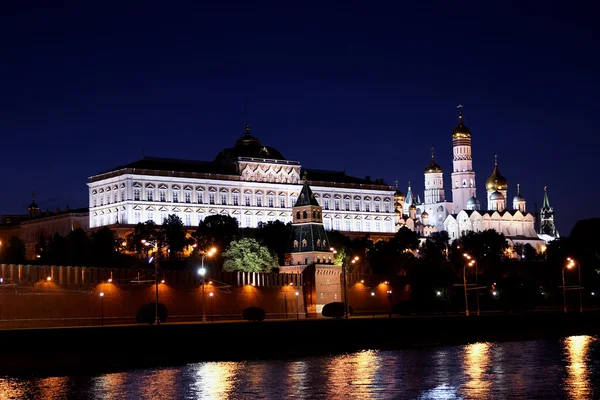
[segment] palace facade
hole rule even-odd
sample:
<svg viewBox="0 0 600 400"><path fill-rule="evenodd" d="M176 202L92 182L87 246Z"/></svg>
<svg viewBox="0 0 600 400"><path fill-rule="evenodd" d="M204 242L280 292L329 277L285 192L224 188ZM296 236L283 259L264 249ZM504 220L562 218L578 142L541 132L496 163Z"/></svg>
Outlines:
<svg viewBox="0 0 600 400"><path fill-rule="evenodd" d="M372 238L389 237L396 232L394 205L395 190L381 179L371 180L369 176L363 179L347 175L343 172L306 169L298 161L288 160L276 149L264 145L252 135L247 124L245 134L237 140L234 146L221 151L212 162L144 157L139 160L90 177L88 181L90 210L89 223L91 228L117 224L135 224L147 221L153 221L159 224L170 214L178 215L186 226L195 227L207 216L220 214L235 217L241 228L256 228L260 222L280 220L285 223L293 222L292 209L305 182L311 185L315 197L323 210L323 223L326 230L337 230L353 236L370 234Z"/></svg>

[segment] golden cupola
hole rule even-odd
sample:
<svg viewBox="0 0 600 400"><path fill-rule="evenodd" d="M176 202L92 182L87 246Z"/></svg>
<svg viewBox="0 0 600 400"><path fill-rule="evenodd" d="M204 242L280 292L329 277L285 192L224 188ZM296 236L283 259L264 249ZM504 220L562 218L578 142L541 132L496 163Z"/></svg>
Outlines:
<svg viewBox="0 0 600 400"><path fill-rule="evenodd" d="M495 156L495 166L492 174L486 181L486 191L495 191L497 190L502 191L507 190L508 186L508 182L506 178L502 176L498 168L497 156Z"/></svg>

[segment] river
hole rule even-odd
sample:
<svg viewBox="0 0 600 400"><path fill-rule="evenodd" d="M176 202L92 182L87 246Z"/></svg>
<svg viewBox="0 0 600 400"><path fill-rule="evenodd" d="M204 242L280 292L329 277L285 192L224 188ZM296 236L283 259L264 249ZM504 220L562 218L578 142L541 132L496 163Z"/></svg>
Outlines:
<svg viewBox="0 0 600 400"><path fill-rule="evenodd" d="M535 341L492 343L476 343L458 346L432 347L394 351L364 351L348 354L284 360L230 362L200 362L177 367L133 370L96 376L82 376L39 378L0 378L0 399L261 399L530 399L600 399L600 340L591 336L571 336L558 341Z"/></svg>

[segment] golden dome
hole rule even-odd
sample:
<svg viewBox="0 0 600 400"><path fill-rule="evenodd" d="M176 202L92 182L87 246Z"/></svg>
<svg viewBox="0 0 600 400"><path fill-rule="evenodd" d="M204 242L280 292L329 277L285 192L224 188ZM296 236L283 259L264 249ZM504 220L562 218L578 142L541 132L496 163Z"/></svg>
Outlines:
<svg viewBox="0 0 600 400"><path fill-rule="evenodd" d="M462 114L459 114L459 123L457 126L453 131L453 139L469 138L471 137L471 133L470 129L463 124L463 118Z"/></svg>
<svg viewBox="0 0 600 400"><path fill-rule="evenodd" d="M486 191L507 190L508 186L508 182L506 178L500 174L497 164L497 156L495 156L495 167L492 174L486 181Z"/></svg>

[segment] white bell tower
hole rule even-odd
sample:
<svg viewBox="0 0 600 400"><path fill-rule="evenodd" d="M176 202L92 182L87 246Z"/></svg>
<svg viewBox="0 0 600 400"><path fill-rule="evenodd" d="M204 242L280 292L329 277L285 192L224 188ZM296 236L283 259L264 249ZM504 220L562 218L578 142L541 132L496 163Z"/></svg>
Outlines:
<svg viewBox="0 0 600 400"><path fill-rule="evenodd" d="M459 121L458 125L453 131L453 171L451 175L452 183L453 208L455 213L465 209L469 199L475 196L476 189L475 180L475 172L473 171L471 147L471 130L464 125L462 113L460 109L464 106L460 105L456 107L459 109Z"/></svg>

